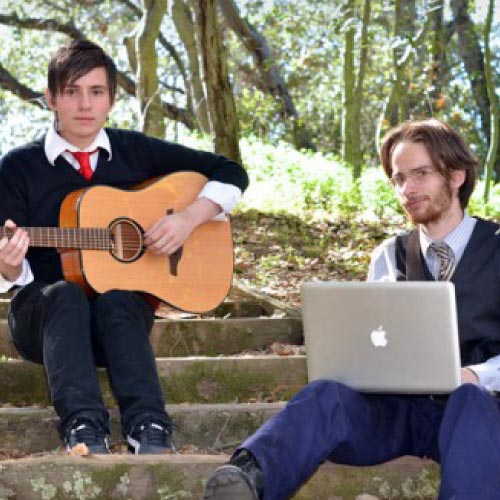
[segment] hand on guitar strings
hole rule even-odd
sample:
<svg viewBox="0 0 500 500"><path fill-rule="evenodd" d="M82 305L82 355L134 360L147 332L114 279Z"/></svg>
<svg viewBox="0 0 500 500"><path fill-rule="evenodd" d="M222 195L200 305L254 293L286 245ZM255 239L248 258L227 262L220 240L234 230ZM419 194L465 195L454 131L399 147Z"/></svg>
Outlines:
<svg viewBox="0 0 500 500"><path fill-rule="evenodd" d="M155 223L145 234L145 238L144 242L150 251L157 255L168 255L172 254L180 248L193 230L194 226L185 212L180 212L164 216Z"/></svg>
<svg viewBox="0 0 500 500"><path fill-rule="evenodd" d="M202 197L197 199L182 211L177 212L164 216L155 223L151 228L146 231L144 241L149 250L158 255L170 255L177 251L184 243L188 238L193 230L199 225L213 218L221 212L221 207L207 198Z"/></svg>

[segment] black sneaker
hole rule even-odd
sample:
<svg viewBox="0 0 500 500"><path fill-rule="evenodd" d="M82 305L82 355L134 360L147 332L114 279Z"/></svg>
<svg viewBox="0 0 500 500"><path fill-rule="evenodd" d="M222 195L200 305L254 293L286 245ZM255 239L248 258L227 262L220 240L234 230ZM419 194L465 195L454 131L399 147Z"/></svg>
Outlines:
<svg viewBox="0 0 500 500"><path fill-rule="evenodd" d="M108 442L108 437L104 428L92 419L82 417L75 420L67 430L65 436L66 449L69 453L76 445L84 443L91 454L109 454L110 452Z"/></svg>
<svg viewBox="0 0 500 500"><path fill-rule="evenodd" d="M250 452L244 449L239 454L232 458L229 463L218 468L207 482L204 495L203 500L260 500L263 495L263 480L262 471L258 463Z"/></svg>
<svg viewBox="0 0 500 500"><path fill-rule="evenodd" d="M174 449L171 439L171 428L163 424L158 423L152 419L146 419L135 426L129 435L127 435L128 448L131 453L136 454L161 454Z"/></svg>

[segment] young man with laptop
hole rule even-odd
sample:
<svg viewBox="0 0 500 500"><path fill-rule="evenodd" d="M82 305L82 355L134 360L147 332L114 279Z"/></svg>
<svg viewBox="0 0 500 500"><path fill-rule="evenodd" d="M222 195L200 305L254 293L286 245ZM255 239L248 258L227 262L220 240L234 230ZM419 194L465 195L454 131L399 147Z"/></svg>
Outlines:
<svg viewBox="0 0 500 500"><path fill-rule="evenodd" d="M228 464L218 468L207 482L204 500L280 500L288 498L312 475L323 461L352 465L374 465L405 455L429 457L441 464L441 483L439 500L500 500L500 402L490 393L500 388L500 225L470 217L465 210L475 183L477 162L459 135L447 125L435 119L408 122L390 131L384 139L381 151L382 164L409 219L415 226L414 231L387 240L374 250L367 281L451 281L455 287L461 362L459 386L444 396L430 396L434 391L430 386L427 394L397 394L392 390L366 393L333 379L314 380L291 399L284 409L270 419L236 451ZM392 341L385 324L373 330L374 345ZM410 306L423 317L428 313L421 301L416 298ZM450 316L453 308L445 300L442 314ZM393 317L399 316L399 303L392 308ZM442 312L434 310L430 315L438 320ZM351 356L350 363L358 366L360 360ZM392 377L399 378L405 370L404 366ZM363 305L359 303L358 316L364 315ZM412 392L425 393L425 387L420 387Z"/></svg>

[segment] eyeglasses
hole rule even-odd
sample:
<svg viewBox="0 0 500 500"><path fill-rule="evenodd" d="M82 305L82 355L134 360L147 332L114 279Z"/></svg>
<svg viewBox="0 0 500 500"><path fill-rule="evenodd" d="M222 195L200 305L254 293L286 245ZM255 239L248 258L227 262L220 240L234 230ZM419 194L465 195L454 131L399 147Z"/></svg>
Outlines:
<svg viewBox="0 0 500 500"><path fill-rule="evenodd" d="M408 179L410 179L418 184L422 184L428 179L430 175L437 172L437 170L431 167L422 167L411 170L407 175L398 173L392 176L390 180L394 187L398 188L402 188Z"/></svg>

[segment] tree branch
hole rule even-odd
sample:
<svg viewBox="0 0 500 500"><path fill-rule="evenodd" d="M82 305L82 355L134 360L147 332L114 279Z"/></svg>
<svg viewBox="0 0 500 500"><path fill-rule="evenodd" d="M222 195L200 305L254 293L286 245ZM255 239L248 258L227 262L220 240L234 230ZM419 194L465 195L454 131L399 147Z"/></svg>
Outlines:
<svg viewBox="0 0 500 500"><path fill-rule="evenodd" d="M19 27L25 29L45 31L58 32L65 34L73 39L87 39L86 35L81 31L71 22L65 24L53 19L21 18L15 14L4 15L0 13L0 24ZM38 99L44 95L34 91L23 85L17 80L2 66L0 66L0 87L10 91L22 99L40 107L44 107ZM162 109L167 118L180 121L191 130L195 129L192 113L188 110L163 102ZM136 90L135 82L128 76L126 72L118 71L117 80L119 85L128 95L135 96Z"/></svg>
<svg viewBox="0 0 500 500"><path fill-rule="evenodd" d="M264 37L253 28L247 20L241 18L236 5L233 0L219 0L218 2L222 12L229 26L235 33L248 51L252 54L255 60L269 93L277 97L281 100L284 113L286 117L297 117L297 112L295 106L277 67L272 60L271 51Z"/></svg>
<svg viewBox="0 0 500 500"><path fill-rule="evenodd" d="M46 107L43 98L43 94L36 92L19 82L8 70L4 68L0 62L0 87L11 92L20 98L40 108L45 109Z"/></svg>
<svg viewBox="0 0 500 500"><path fill-rule="evenodd" d="M21 18L15 14L5 15L0 13L0 24L15 26L26 29L35 30L58 32L65 34L74 39L86 39L86 36L70 22L65 24L53 19L23 18Z"/></svg>
<svg viewBox="0 0 500 500"><path fill-rule="evenodd" d="M186 85L187 76L185 67L181 58L179 54L173 45L160 33L159 34L158 39L161 45L164 47L175 62L178 67L183 79ZM142 10L132 2L129 0L120 0L123 4L127 6L139 19L142 17Z"/></svg>

